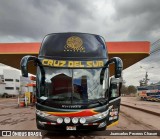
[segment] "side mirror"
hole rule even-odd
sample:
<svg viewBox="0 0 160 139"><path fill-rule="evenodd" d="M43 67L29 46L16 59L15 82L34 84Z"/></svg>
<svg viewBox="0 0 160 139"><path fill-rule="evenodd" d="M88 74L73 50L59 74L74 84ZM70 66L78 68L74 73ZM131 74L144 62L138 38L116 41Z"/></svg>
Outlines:
<svg viewBox="0 0 160 139"><path fill-rule="evenodd" d="M115 70L115 78L120 78L122 76L123 64L122 60L120 58L116 57L115 67L116 65Z"/></svg>
<svg viewBox="0 0 160 139"><path fill-rule="evenodd" d="M123 64L122 60L118 57L115 57L111 58L107 63L106 62L107 66L112 63L115 63L115 78L120 78L122 76Z"/></svg>
<svg viewBox="0 0 160 139"><path fill-rule="evenodd" d="M107 67L103 67L100 74L100 83L101 85L104 84L104 74Z"/></svg>
<svg viewBox="0 0 160 139"><path fill-rule="evenodd" d="M121 78L122 74L123 67L123 63L121 59L118 57L114 57L112 58L108 61L107 62L103 68L102 69L100 75L100 84L102 85L103 84L104 76L104 75L106 68L108 68L110 64L115 63L115 78Z"/></svg>
<svg viewBox="0 0 160 139"><path fill-rule="evenodd" d="M118 84L122 82L122 79L120 78L111 78L110 83L111 84Z"/></svg>
<svg viewBox="0 0 160 139"><path fill-rule="evenodd" d="M111 78L110 83L110 92L109 90L110 94L110 96L109 94L110 98L114 98L120 96L121 94L120 90L121 90L122 83L122 79L120 78Z"/></svg>
<svg viewBox="0 0 160 139"><path fill-rule="evenodd" d="M24 77L28 77L28 62L31 61L35 61L33 62L37 63L38 59L37 57L28 55L26 56L25 56L22 58L20 63L22 75Z"/></svg>

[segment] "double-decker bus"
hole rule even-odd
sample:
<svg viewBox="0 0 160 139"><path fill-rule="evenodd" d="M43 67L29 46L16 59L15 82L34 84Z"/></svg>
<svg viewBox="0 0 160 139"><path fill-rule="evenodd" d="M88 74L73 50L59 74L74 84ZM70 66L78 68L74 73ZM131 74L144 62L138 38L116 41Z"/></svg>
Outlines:
<svg viewBox="0 0 160 139"><path fill-rule="evenodd" d="M138 92L138 96L142 99L140 100L156 101L159 101L160 103L160 85L150 85L148 86L141 86L137 87Z"/></svg>
<svg viewBox="0 0 160 139"><path fill-rule="evenodd" d="M36 78L36 100L37 98L36 107L36 121L38 129L49 130L106 130L106 126L107 127L114 125L118 123L120 107L120 99L121 91L120 93L121 83L121 75L123 67L122 59L115 57L108 59L108 53L106 49L105 41L101 36L92 34L82 33L53 33L45 36L42 42L38 57L32 56L24 56L21 61L21 65L22 75L27 78L28 74L28 62L34 61L35 65L37 69ZM109 67L110 64L114 64L115 75L110 80Z"/></svg>

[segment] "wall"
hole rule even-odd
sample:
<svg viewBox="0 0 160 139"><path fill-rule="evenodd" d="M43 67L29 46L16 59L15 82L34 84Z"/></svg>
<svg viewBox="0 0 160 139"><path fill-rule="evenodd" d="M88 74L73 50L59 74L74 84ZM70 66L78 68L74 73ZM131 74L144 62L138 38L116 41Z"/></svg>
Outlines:
<svg viewBox="0 0 160 139"><path fill-rule="evenodd" d="M5 92L5 83L0 83L0 95L3 95Z"/></svg>
<svg viewBox="0 0 160 139"><path fill-rule="evenodd" d="M8 69L4 69L3 71L4 79L4 83L6 83L5 89L5 93L7 93L9 95L17 95L19 94L20 82L20 72L16 70Z"/></svg>

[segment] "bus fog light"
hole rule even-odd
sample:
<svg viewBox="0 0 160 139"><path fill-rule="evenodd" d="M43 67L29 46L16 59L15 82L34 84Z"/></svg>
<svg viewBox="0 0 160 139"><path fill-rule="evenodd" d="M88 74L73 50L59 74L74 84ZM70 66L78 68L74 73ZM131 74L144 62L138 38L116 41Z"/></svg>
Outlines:
<svg viewBox="0 0 160 139"><path fill-rule="evenodd" d="M72 123L76 124L77 122L78 124L78 118L74 117L72 120Z"/></svg>
<svg viewBox="0 0 160 139"><path fill-rule="evenodd" d="M57 118L57 123L60 124L64 121L63 120L62 118Z"/></svg>
<svg viewBox="0 0 160 139"><path fill-rule="evenodd" d="M36 109L36 114L42 117L46 117L50 115L50 114L47 113L43 111L37 110Z"/></svg>
<svg viewBox="0 0 160 139"><path fill-rule="evenodd" d="M64 122L67 123L65 124L70 123L71 119L68 117L67 116L64 120Z"/></svg>
<svg viewBox="0 0 160 139"><path fill-rule="evenodd" d="M83 116L81 119L80 117L80 123L83 124L87 121L86 120Z"/></svg>

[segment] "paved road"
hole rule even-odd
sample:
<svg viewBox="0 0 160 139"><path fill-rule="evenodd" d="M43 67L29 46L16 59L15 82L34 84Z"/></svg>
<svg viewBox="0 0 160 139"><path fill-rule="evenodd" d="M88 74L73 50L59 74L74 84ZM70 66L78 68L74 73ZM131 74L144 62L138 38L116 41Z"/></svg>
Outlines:
<svg viewBox="0 0 160 139"><path fill-rule="evenodd" d="M18 107L13 105L9 107L8 106L0 105L0 129L3 130L37 130L35 122L35 107L21 108L16 108ZM129 108L122 106L121 107L119 124L116 126L112 127L107 130L160 130L160 126L159 121L160 121L160 117ZM82 133L80 133L65 135L65 133L61 133L60 132L61 136L54 136L58 134L56 133L51 133L43 131L43 138L50 139L55 139L53 138L60 139L83 138L87 138L106 139L104 138L111 139L116 139L120 137L116 137L106 136L108 137L102 136L98 136L101 135L101 132L95 132L96 136L93 136L92 133L87 133L87 136ZM149 137L132 137L128 136L126 137L124 136L119 138L131 138L142 139L151 138ZM12 100L13 104L15 104L15 100ZM8 101L3 101L6 105ZM153 139L159 137L152 137ZM0 104L2 104L1 100ZM36 138L40 138L42 137L38 137ZM4 136L3 139L5 139Z"/></svg>
<svg viewBox="0 0 160 139"><path fill-rule="evenodd" d="M160 102L145 101L141 101L139 98L135 97L122 97L121 101L122 99L121 103L137 107L144 109L150 110L154 112L160 113Z"/></svg>

